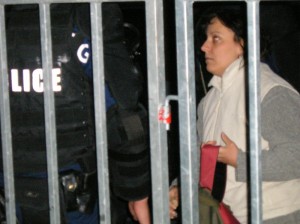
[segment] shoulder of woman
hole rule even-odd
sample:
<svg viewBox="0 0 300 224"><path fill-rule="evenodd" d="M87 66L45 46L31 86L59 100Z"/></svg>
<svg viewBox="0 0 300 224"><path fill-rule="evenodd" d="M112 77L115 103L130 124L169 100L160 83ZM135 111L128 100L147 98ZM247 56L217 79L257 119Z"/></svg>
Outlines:
<svg viewBox="0 0 300 224"><path fill-rule="evenodd" d="M279 90L276 88L275 93L278 91L283 91L283 92L288 91L292 91L296 94L299 94L292 85L287 82L287 81L277 74L273 72L269 66L263 63L261 63L261 81L261 101L262 99L262 102L265 97L273 88L277 87L284 87L283 89L279 88Z"/></svg>

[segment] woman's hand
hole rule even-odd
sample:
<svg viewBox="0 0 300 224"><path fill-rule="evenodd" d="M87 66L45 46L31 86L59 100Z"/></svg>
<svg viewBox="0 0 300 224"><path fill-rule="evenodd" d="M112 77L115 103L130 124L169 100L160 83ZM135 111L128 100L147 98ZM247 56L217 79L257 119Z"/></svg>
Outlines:
<svg viewBox="0 0 300 224"><path fill-rule="evenodd" d="M148 197L145 198L140 200L134 201L130 201L128 204L129 210L134 220L139 222L141 224L149 224L151 223L149 206L148 203Z"/></svg>
<svg viewBox="0 0 300 224"><path fill-rule="evenodd" d="M176 209L178 208L179 202L179 193L178 186L172 186L169 191L169 210L170 218L173 219L177 217L177 214Z"/></svg>
<svg viewBox="0 0 300 224"><path fill-rule="evenodd" d="M230 165L234 167L238 167L237 166L238 148L236 144L224 133L223 134L222 132L221 137L225 144L225 146L221 146L219 150L218 159L218 161Z"/></svg>

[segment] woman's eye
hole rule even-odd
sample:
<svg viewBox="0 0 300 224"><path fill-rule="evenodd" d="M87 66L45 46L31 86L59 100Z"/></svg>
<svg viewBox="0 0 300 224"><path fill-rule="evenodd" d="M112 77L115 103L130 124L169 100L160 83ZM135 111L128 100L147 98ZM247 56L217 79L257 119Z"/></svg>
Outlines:
<svg viewBox="0 0 300 224"><path fill-rule="evenodd" d="M219 42L220 41L220 37L218 36L213 36L213 38L212 38L214 42Z"/></svg>

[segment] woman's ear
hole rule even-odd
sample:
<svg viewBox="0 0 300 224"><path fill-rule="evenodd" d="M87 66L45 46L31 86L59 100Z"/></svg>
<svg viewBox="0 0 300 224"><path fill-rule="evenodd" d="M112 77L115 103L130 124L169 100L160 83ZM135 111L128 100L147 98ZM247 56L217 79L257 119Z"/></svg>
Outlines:
<svg viewBox="0 0 300 224"><path fill-rule="evenodd" d="M241 56L244 54L244 40L242 39L238 42L240 42L240 46L239 50L238 55Z"/></svg>
<svg viewBox="0 0 300 224"><path fill-rule="evenodd" d="M240 41L240 45L244 48L244 40L242 38Z"/></svg>

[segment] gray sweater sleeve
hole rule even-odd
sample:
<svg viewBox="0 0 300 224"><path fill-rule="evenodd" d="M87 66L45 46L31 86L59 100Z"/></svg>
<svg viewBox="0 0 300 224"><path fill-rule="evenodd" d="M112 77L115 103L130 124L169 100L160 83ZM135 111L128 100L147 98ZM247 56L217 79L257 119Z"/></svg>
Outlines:
<svg viewBox="0 0 300 224"><path fill-rule="evenodd" d="M300 99L299 95L287 88L279 86L273 88L265 97L261 106L261 133L264 139L269 142L269 150L262 150L262 156L261 160L262 170L262 181L285 181L300 178ZM237 165L238 164L236 175L238 181L247 181L246 168L246 153L239 152Z"/></svg>

